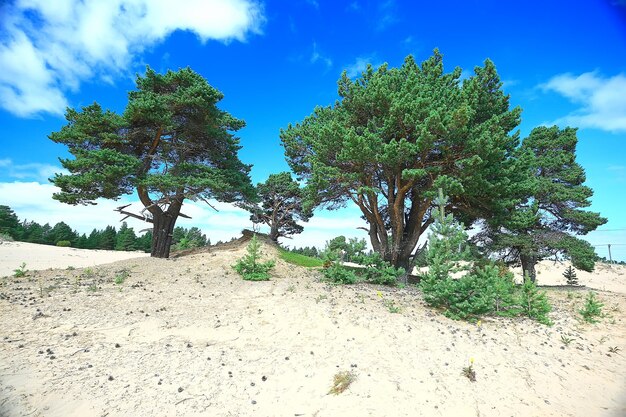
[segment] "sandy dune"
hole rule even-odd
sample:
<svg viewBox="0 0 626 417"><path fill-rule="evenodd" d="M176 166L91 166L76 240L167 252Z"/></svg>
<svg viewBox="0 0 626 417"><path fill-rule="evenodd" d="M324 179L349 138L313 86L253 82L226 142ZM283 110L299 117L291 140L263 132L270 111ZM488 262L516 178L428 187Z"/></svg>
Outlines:
<svg viewBox="0 0 626 417"><path fill-rule="evenodd" d="M31 270L42 270L51 268L64 269L71 266L76 268L92 266L126 259L149 256L150 255L142 252L130 252L99 250L90 250L60 247L22 242L7 242L5 241L0 243L0 276L12 275L14 270L18 268L22 263L26 263L26 269Z"/></svg>
<svg viewBox="0 0 626 417"><path fill-rule="evenodd" d="M85 276L84 271L42 271L21 279L3 279L0 294L0 416L143 416L586 416L626 416L626 294L617 292L598 292L608 316L596 325L584 324L577 319L585 291L548 290L555 309L551 316L556 325L547 327L525 319L484 319L481 325L452 321L425 307L416 288L394 289L365 285L333 287L319 282L319 273L278 262L272 282L243 282L229 267L246 249L234 246L227 249L168 260L137 258L96 267L94 276ZM334 375L342 370L352 372L356 378L347 391L338 395L329 394ZM460 375L471 358L475 359L476 383ZM603 280L621 282L612 269L594 278L599 287ZM131 272L123 285L113 283L123 269ZM273 247L264 247L267 256L274 256ZM400 307L399 313L391 313L389 306Z"/></svg>

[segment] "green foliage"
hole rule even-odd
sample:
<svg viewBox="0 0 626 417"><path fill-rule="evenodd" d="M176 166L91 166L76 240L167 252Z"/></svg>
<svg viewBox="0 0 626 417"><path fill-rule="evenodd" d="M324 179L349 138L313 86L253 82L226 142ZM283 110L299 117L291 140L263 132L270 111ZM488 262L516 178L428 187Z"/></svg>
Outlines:
<svg viewBox="0 0 626 417"><path fill-rule="evenodd" d="M270 229L269 238L277 243L279 237L285 237L301 233L303 228L297 221L307 222L313 215L312 209L313 205L305 201L305 193L297 181L293 180L289 172L283 172L276 174L271 174L265 182L257 184L257 192L261 203L243 203L243 207L252 213L250 219L254 224L261 223L266 224Z"/></svg>
<svg viewBox="0 0 626 417"><path fill-rule="evenodd" d="M233 267L243 278L244 280L257 281L265 281L270 279L269 271L275 266L275 262L271 260L264 262L260 262L260 247L261 245L255 234L247 248L247 254L236 263Z"/></svg>
<svg viewBox="0 0 626 417"><path fill-rule="evenodd" d="M28 271L26 268L26 263L23 262L20 266L20 267L14 270L14 277L18 278L26 276L26 275Z"/></svg>
<svg viewBox="0 0 626 417"><path fill-rule="evenodd" d="M123 222L119 230L116 234L114 249L120 251L131 251L136 249L136 244L137 238L133 228L128 227L127 223Z"/></svg>
<svg viewBox="0 0 626 417"><path fill-rule="evenodd" d="M443 188L451 197L450 206L463 222L468 223L477 218L498 213L511 206L514 201L508 197L519 176L514 157L518 143L517 134L512 133L519 123L520 109L509 110L509 98L501 89L502 85L493 63L487 59L482 67L476 67L472 76L461 82L461 68L456 68L450 73L444 72L442 55L436 49L431 57L420 65L409 55L400 68L390 68L386 64L375 70L371 65L355 80L350 79L345 71L338 82L340 100L333 106L316 107L312 114L296 125L290 125L280 133L290 167L301 178L307 181L307 188L316 201L332 209L354 200L369 225L372 248L397 267L406 267L420 235L432 221L430 206L438 188Z"/></svg>
<svg viewBox="0 0 626 417"><path fill-rule="evenodd" d="M583 307L579 312L582 316L584 321L590 323L594 323L598 322L598 317L602 317L602 307L605 305L599 301L596 297L595 293L589 292L585 301L585 305Z"/></svg>
<svg viewBox="0 0 626 417"><path fill-rule="evenodd" d="M120 285L124 283L126 279L130 276L130 271L126 269L124 269L117 272L114 280L115 284Z"/></svg>
<svg viewBox="0 0 626 417"><path fill-rule="evenodd" d="M173 250L182 250L189 249L206 246L208 241L207 237L202 232L198 227L193 227L189 229L181 227L176 227L173 232L172 245Z"/></svg>
<svg viewBox="0 0 626 417"><path fill-rule="evenodd" d="M390 265L388 262L384 261L379 253L371 253L373 254L359 256L356 260L361 264L366 266L365 270L361 273L366 281L374 284L394 286L397 285L400 277L404 276L405 270L401 268L396 268Z"/></svg>
<svg viewBox="0 0 626 417"><path fill-rule="evenodd" d="M523 314L545 325L552 325L552 323L547 314L551 311L551 307L544 291L539 291L535 283L530 278L526 277L519 293L519 303L522 309Z"/></svg>
<svg viewBox="0 0 626 417"><path fill-rule="evenodd" d="M575 269L570 265L563 273L563 275L566 279L567 285L578 285L578 279L576 275Z"/></svg>
<svg viewBox="0 0 626 417"><path fill-rule="evenodd" d="M279 250L280 258L288 263L295 265L309 268L314 267L319 267L323 266L323 260L288 251L284 249L280 248Z"/></svg>
<svg viewBox="0 0 626 417"><path fill-rule="evenodd" d="M326 242L326 244L321 256L325 259L338 260L340 259L346 262L352 262L363 263L361 258L365 255L364 252L367 246L367 245L364 239L352 238L346 239L346 236L340 235Z"/></svg>
<svg viewBox="0 0 626 417"><path fill-rule="evenodd" d="M57 247L71 247L71 242L66 240L61 240L62 241L58 241L56 244Z"/></svg>
<svg viewBox="0 0 626 417"><path fill-rule="evenodd" d="M481 267L471 268L460 262L469 260L469 250L466 244L467 236L463 231L460 224L450 215L444 214L446 201L441 192L436 202L439 206L438 216L433 224L428 246L427 258L429 263L429 271L422 278L420 285L426 303L434 307L441 308L447 317L466 320L489 314L504 315L508 316L523 313L536 320L549 325L547 313L551 310L544 293L539 293L533 283L526 283L518 292L515 286L512 274L503 270L497 265L487 262ZM452 275L464 274L453 279Z"/></svg>
<svg viewBox="0 0 626 417"><path fill-rule="evenodd" d="M0 242L7 241L5 242L10 242L14 241L14 239L11 235L4 233L0 233Z"/></svg>
<svg viewBox="0 0 626 417"><path fill-rule="evenodd" d="M17 216L12 209L8 206L4 205L0 205L0 235L6 235L18 241L22 236L22 228Z"/></svg>
<svg viewBox="0 0 626 417"><path fill-rule="evenodd" d="M353 284L357 282L358 278L354 271L349 269L342 266L338 263L334 262L331 266L323 270L324 280L331 283L336 284Z"/></svg>
<svg viewBox="0 0 626 417"><path fill-rule="evenodd" d="M51 180L60 190L53 198L68 204L92 204L98 198L116 199L125 194L136 192L145 208L145 214L155 227L153 256L169 257L169 239L184 200L189 199L207 201L211 199L228 202L240 202L255 196L249 177L250 166L244 164L238 159L239 140L232 134L246 124L216 107L223 95L207 83L203 77L188 68L159 74L147 67L145 76L136 76L136 90L129 92L129 100L123 115L101 109L97 103L84 107L79 111L69 108L66 113L67 124L49 136L54 142L66 145L73 159L60 159L69 174L56 174ZM116 242L114 238L99 244L111 250Z"/></svg>
<svg viewBox="0 0 626 417"><path fill-rule="evenodd" d="M481 242L492 252L508 254L505 258L509 263L521 260L525 275L529 273L531 280L535 279L535 264L543 259L561 254L572 260L573 267L586 271L592 271L596 258L594 248L586 241L578 238L573 235L584 235L605 223L607 219L596 213L585 210L591 203L592 189L584 185L586 177L584 169L576 161L576 148L577 142L576 129L570 128L560 129L554 126L535 128L523 142L519 152L519 161L525 168L529 175L523 176L523 180L516 182L519 201L507 216L495 217L489 220L488 225L484 232L476 236L476 240Z"/></svg>

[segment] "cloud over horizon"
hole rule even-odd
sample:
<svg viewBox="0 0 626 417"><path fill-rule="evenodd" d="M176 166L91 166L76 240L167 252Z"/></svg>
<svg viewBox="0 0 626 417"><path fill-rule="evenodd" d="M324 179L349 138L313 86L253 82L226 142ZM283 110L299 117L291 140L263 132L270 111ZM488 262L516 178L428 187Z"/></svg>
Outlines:
<svg viewBox="0 0 626 417"><path fill-rule="evenodd" d="M554 121L555 124L566 124L582 128L594 128L612 132L626 132L626 75L620 74L610 77L605 77L595 72L589 72L579 75L574 75L570 73L561 74L551 78L548 82L539 86L544 91L550 91L558 93L580 107L569 114Z"/></svg>
<svg viewBox="0 0 626 417"><path fill-rule="evenodd" d="M4 69L0 73L0 107L20 117L29 117L42 112L61 115L68 103L65 93L78 90L83 82L95 78L111 82L111 75L121 75L144 50L162 41L177 30L193 32L203 43L209 40L228 42L234 40L244 42L249 33L259 33L265 20L262 6L255 0L181 0L175 3L170 0L112 0L108 1L86 0L17 0L0 6L0 25L5 33L0 39L0 66Z"/></svg>

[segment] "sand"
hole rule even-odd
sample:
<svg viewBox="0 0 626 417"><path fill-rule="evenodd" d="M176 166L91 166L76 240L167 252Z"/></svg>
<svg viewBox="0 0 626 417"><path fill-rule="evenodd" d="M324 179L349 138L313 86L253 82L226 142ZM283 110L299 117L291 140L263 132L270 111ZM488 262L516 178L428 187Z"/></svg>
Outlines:
<svg viewBox="0 0 626 417"><path fill-rule="evenodd" d="M246 249L234 246L169 260L138 258L92 267L92 275L80 269L31 272L26 278L3 278L0 293L0 416L142 416L586 416L626 416L626 294L618 291L597 291L607 316L596 324L581 323L578 312L587 290L548 289L555 325L550 328L526 319L485 318L480 324L450 320L425 306L418 290L412 287L397 289L369 285L331 286L319 281L319 271L300 268L278 261L271 282L245 282L229 267ZM612 266L583 283L619 290L625 268ZM352 372L356 380L340 395L329 394L334 375L342 371ZM477 381L471 382L461 373L473 357ZM130 275L119 285L114 280L126 270ZM274 249L267 246L263 249L267 257L275 257ZM550 275L542 270L541 280Z"/></svg>
<svg viewBox="0 0 626 417"><path fill-rule="evenodd" d="M127 259L150 256L142 251L132 252L101 250L91 250L61 247L21 242L13 242L1 241L0 246L0 276L12 275L14 270L20 267L25 262L27 270L43 270L51 268L59 269L86 267Z"/></svg>

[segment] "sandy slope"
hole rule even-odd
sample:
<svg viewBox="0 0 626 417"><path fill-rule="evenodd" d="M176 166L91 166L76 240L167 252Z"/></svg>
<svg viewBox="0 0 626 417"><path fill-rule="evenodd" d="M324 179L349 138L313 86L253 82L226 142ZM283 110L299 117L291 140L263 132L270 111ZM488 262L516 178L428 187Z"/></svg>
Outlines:
<svg viewBox="0 0 626 417"><path fill-rule="evenodd" d="M406 416L618 416L626 415L626 294L599 292L609 316L596 325L579 323L576 312L586 291L575 291L570 299L565 291L549 290L556 310L551 315L556 324L550 328L527 320L487 319L478 325L450 320L425 307L417 290L366 286L332 287L319 282L317 272L278 263L274 279L269 282L243 282L229 267L244 252L244 248L234 248L170 260L139 258L97 267L95 277L81 277L81 271L43 271L22 279L5 279L0 288L0 410L2 416ZM332 380L337 371L352 371L357 379L343 395L328 395ZM478 380L474 384L460 374L472 357ZM122 268L132 271L122 286L112 282ZM389 312L390 303L402 309L398 314ZM562 335L573 340L566 346L561 340ZM611 347L620 347L622 351L609 353ZM274 249L265 247L269 257ZM97 283L96 292L88 289Z"/></svg>
<svg viewBox="0 0 626 417"><path fill-rule="evenodd" d="M50 268L56 268L63 269L70 266L78 268L92 266L131 258L144 257L149 255L142 252L128 252L101 250L90 250L42 245L23 242L6 242L0 242L0 276L12 275L14 270L20 267L21 263L26 263L26 269L31 270L42 270Z"/></svg>

